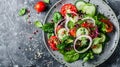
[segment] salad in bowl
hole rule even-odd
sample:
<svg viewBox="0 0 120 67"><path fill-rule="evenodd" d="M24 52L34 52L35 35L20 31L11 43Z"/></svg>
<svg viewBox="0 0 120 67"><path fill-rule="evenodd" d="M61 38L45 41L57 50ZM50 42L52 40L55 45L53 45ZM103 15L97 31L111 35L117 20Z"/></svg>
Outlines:
<svg viewBox="0 0 120 67"><path fill-rule="evenodd" d="M42 31L43 29L46 34L47 32L48 40L48 44L50 48L54 51L57 51L62 54L65 61L70 63L81 59L84 62L86 62L90 60L94 60L95 55L99 55L100 54L104 51L104 47L107 42L108 42L110 38L109 38L108 34L112 33L114 29L114 27L110 20L105 16L99 12L97 10L97 6L91 3L90 3L83 1L76 1L76 3L75 4L69 3L64 4L59 11L54 12L54 13L50 22L46 23L42 26Z"/></svg>

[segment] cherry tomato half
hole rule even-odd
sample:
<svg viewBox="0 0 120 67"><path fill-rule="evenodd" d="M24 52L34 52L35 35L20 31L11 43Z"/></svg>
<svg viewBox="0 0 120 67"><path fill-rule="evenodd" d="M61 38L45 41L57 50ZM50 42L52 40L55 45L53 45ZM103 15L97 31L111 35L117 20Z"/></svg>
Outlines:
<svg viewBox="0 0 120 67"><path fill-rule="evenodd" d="M67 12L68 11L77 12L77 8L72 4L71 3L63 5L60 12L61 12L62 16L65 16Z"/></svg>
<svg viewBox="0 0 120 67"><path fill-rule="evenodd" d="M109 19L102 19L101 22L105 23L106 31L107 33L108 31L108 33L113 31L114 26L113 25L110 21Z"/></svg>
<svg viewBox="0 0 120 67"><path fill-rule="evenodd" d="M80 25L83 27L88 28L86 27L92 28L95 26L91 23L84 22Z"/></svg>
<svg viewBox="0 0 120 67"><path fill-rule="evenodd" d="M70 29L69 34L74 37L76 36L76 30L78 30L74 27L75 28Z"/></svg>
<svg viewBox="0 0 120 67"><path fill-rule="evenodd" d="M51 49L56 50L58 50L57 46L59 43L59 41L57 37L55 36L51 36L48 41L48 43L51 48Z"/></svg>
<svg viewBox="0 0 120 67"><path fill-rule="evenodd" d="M46 7L45 3L41 1L40 1L36 3L34 7L34 8L38 13L44 11Z"/></svg>

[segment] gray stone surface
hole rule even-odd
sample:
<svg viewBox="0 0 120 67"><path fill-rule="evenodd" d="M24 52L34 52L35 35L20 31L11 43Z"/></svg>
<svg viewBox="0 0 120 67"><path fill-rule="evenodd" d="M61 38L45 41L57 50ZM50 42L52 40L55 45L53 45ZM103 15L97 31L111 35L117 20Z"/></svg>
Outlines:
<svg viewBox="0 0 120 67"><path fill-rule="evenodd" d="M64 67L64 65L62 65L54 59L52 57L49 53L45 47L43 43L42 34L42 33L41 29L36 28L33 23L34 21L38 20L42 22L46 14L50 8L54 3L58 1L59 0L50 0L50 4L48 4L47 9L46 11L39 14L37 14L33 8L34 4L35 3L40 0L0 0L0 67L18 67L16 66L23 67L29 66L34 67ZM120 43L117 47L117 48L111 57L105 62L99 66L97 67L120 67ZM106 0L107 4L113 9L117 16L120 22L120 0ZM23 16L22 17L18 16L18 12L21 7L27 7L30 11L30 17L29 20L28 20L24 19L28 16L27 15ZM37 34L33 34L37 29L38 31L38 33ZM31 24L28 23L28 22L30 19L31 23ZM32 39L29 38L33 37L32 38Z"/></svg>

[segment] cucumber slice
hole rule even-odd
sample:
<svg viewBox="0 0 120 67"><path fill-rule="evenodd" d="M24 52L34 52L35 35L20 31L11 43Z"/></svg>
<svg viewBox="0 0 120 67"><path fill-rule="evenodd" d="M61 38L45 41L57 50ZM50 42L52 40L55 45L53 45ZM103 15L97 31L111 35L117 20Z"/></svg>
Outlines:
<svg viewBox="0 0 120 67"><path fill-rule="evenodd" d="M92 22L94 26L96 25L95 22L94 18L88 16L86 17L81 20L86 21L88 20L91 24Z"/></svg>
<svg viewBox="0 0 120 67"><path fill-rule="evenodd" d="M97 44L101 43L101 38L97 38L99 37L93 39L93 44Z"/></svg>
<svg viewBox="0 0 120 67"><path fill-rule="evenodd" d="M79 18L76 16L72 17L74 18L70 17L70 21L72 21L74 23L78 21L77 19Z"/></svg>
<svg viewBox="0 0 120 67"><path fill-rule="evenodd" d="M58 32L58 37L61 41L64 37L68 36L68 34L65 28L61 28Z"/></svg>
<svg viewBox="0 0 120 67"><path fill-rule="evenodd" d="M78 11L82 10L83 8L86 4L84 1L77 1L75 4L76 7Z"/></svg>
<svg viewBox="0 0 120 67"><path fill-rule="evenodd" d="M92 48L93 53L98 54L100 54L102 51L102 44L95 44L97 45L91 45L96 47L94 48Z"/></svg>
<svg viewBox="0 0 120 67"><path fill-rule="evenodd" d="M101 42L105 42L106 38L105 34L101 33L100 34Z"/></svg>
<svg viewBox="0 0 120 67"><path fill-rule="evenodd" d="M96 11L96 9L95 5L91 4L87 4L83 6L85 7L82 8L82 12L87 14L91 16L94 16Z"/></svg>
<svg viewBox="0 0 120 67"><path fill-rule="evenodd" d="M78 29L76 33L76 35L77 37L81 35L88 35L89 33L89 31L85 28L82 27Z"/></svg>

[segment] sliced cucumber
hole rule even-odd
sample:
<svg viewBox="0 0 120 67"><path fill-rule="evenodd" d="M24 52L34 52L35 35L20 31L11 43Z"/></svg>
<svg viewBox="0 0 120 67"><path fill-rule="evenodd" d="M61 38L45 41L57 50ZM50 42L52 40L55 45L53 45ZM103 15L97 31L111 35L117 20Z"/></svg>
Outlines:
<svg viewBox="0 0 120 67"><path fill-rule="evenodd" d="M96 11L96 9L95 5L89 3L89 4L84 5L83 9L82 7L82 12L87 14L91 16L94 16Z"/></svg>
<svg viewBox="0 0 120 67"><path fill-rule="evenodd" d="M58 37L61 41L64 37L68 36L68 34L65 28L61 28L58 32Z"/></svg>
<svg viewBox="0 0 120 67"><path fill-rule="evenodd" d="M78 11L82 10L83 8L86 4L84 1L77 1L75 4L76 7Z"/></svg>
<svg viewBox="0 0 120 67"><path fill-rule="evenodd" d="M66 17L68 19L72 22L74 23L78 21L77 18L79 17L76 16L72 17L67 14Z"/></svg>
<svg viewBox="0 0 120 67"><path fill-rule="evenodd" d="M89 33L89 31L85 28L82 27L78 29L76 33L76 35L77 37L81 35L88 35Z"/></svg>
<svg viewBox="0 0 120 67"><path fill-rule="evenodd" d="M93 39L93 44L97 44L101 43L101 38L97 38L99 37Z"/></svg>
<svg viewBox="0 0 120 67"><path fill-rule="evenodd" d="M93 23L94 27L95 26L95 22L94 18L88 16L84 18L81 20L85 21L89 20L89 22Z"/></svg>
<svg viewBox="0 0 120 67"><path fill-rule="evenodd" d="M70 17L70 21L72 21L74 23L78 21L77 18L79 17L76 16L72 17L74 18Z"/></svg>
<svg viewBox="0 0 120 67"><path fill-rule="evenodd" d="M93 53L98 54L100 54L102 51L102 44L95 44L97 45L91 45L96 47L94 48L92 48Z"/></svg>
<svg viewBox="0 0 120 67"><path fill-rule="evenodd" d="M101 33L100 34L101 42L105 42L106 38L105 34Z"/></svg>

